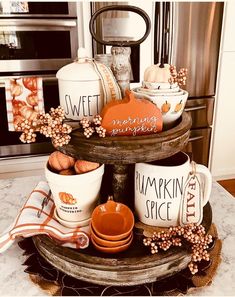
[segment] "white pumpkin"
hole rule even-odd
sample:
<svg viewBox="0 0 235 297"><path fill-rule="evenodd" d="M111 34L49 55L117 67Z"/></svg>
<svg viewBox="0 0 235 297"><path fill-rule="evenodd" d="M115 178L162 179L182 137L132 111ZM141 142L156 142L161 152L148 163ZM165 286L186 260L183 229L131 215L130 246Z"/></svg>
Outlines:
<svg viewBox="0 0 235 297"><path fill-rule="evenodd" d="M164 83L168 83L170 78L171 78L170 67L170 65L165 63L163 68L159 67L160 66L160 62L159 64L149 66L145 71L144 74L144 81L147 82L153 82Z"/></svg>

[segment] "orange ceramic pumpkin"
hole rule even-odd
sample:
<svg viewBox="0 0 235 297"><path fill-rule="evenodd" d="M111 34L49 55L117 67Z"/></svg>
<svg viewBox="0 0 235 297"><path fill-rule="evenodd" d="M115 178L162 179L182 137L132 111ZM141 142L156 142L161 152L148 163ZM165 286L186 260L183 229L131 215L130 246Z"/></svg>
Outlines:
<svg viewBox="0 0 235 297"><path fill-rule="evenodd" d="M49 157L48 164L49 162L50 167L54 170L59 171L73 167L75 163L75 159L74 158L64 154L58 151L54 151Z"/></svg>
<svg viewBox="0 0 235 297"><path fill-rule="evenodd" d="M132 92L126 91L126 97L122 100L113 100L108 103L103 109L101 113L102 119L102 127L106 129L106 135L115 136L119 136L123 135L132 136L150 134L156 133L161 131L163 124L162 115L160 109L153 103L147 99L143 98L136 98Z"/></svg>
<svg viewBox="0 0 235 297"><path fill-rule="evenodd" d="M98 163L82 160L77 160L75 163L74 168L76 172L76 173L80 174L91 171L96 169L101 165Z"/></svg>

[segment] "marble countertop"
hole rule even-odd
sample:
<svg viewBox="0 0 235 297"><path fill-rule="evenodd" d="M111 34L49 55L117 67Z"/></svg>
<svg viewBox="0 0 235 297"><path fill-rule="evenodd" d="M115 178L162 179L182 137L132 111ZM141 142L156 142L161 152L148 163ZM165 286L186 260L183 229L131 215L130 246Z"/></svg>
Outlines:
<svg viewBox="0 0 235 297"><path fill-rule="evenodd" d="M213 182L212 192L210 201L213 211L213 221L216 225L220 239L223 241L222 252L222 261L219 267L211 285L197 290L189 296L215 296L235 295L235 220L235 199L217 183ZM45 292L31 282L28 275L24 271L25 267L21 265L25 258L22 254L22 250L18 246L16 241L7 251L0 256L0 296L45 296ZM6 229L13 221L19 210L32 190L43 177L39 176L28 177L0 180L0 197L1 201L0 214L0 233Z"/></svg>

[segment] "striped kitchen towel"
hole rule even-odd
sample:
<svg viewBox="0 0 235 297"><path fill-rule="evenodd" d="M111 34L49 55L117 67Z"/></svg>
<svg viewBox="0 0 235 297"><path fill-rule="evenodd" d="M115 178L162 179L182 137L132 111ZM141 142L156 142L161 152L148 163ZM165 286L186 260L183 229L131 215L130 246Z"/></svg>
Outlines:
<svg viewBox="0 0 235 297"><path fill-rule="evenodd" d="M45 234L56 240L60 245L69 247L74 248L80 249L86 248L89 244L89 226L73 228L68 228L62 225L53 217L55 205L52 199L49 195L50 191L48 184L44 181L40 181L36 187L32 192L17 216L14 222L0 237L0 254L6 250L11 246L14 241L16 237L28 237L40 234ZM41 210L42 203L45 197L49 198L48 199L48 203L44 207L42 211ZM39 218L38 216L38 212L42 212Z"/></svg>

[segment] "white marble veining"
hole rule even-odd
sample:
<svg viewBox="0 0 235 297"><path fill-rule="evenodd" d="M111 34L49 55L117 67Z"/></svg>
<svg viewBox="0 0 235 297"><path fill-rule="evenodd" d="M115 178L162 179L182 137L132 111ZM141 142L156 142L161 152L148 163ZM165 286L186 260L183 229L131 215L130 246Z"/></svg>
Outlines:
<svg viewBox="0 0 235 297"><path fill-rule="evenodd" d="M235 295L235 208L235 199L217 183L214 182L210 201L213 209L213 222L216 224L219 236L223 240L222 255L222 261L219 267L211 285L202 289L198 289L194 292L187 295L192 296L196 295L199 296L231 296ZM25 258L22 254L22 251L15 242L4 254L0 255L0 296L45 296L45 292L31 282L28 276L24 271L24 266L21 265ZM38 176L27 177L4 180L0 180L0 197L1 201L0 214L0 233L13 222L16 215L27 197L42 177Z"/></svg>

